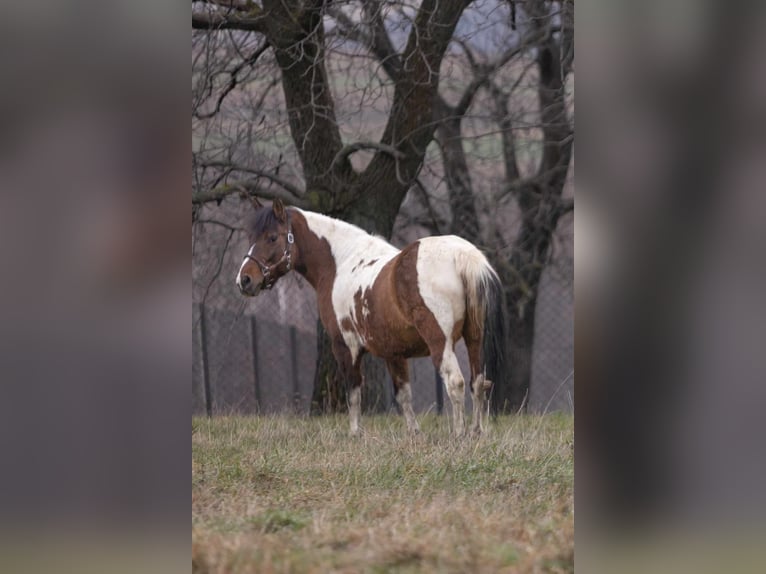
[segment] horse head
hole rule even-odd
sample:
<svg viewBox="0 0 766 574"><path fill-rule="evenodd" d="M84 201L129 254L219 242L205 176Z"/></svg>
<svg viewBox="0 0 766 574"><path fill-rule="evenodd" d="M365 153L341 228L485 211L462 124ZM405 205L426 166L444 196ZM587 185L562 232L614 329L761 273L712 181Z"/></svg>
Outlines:
<svg viewBox="0 0 766 574"><path fill-rule="evenodd" d="M237 275L236 282L242 294L255 297L263 289L271 289L278 279L291 270L294 239L290 222L290 215L281 200L277 199L268 207L262 205L256 198L252 199L255 210L253 217L246 229L250 246Z"/></svg>

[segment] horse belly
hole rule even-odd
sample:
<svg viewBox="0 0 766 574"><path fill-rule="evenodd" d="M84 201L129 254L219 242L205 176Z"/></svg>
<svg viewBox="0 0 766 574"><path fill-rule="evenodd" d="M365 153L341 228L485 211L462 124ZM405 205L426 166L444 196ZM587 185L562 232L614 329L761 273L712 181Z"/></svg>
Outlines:
<svg viewBox="0 0 766 574"><path fill-rule="evenodd" d="M365 348L374 355L385 358L402 357L421 357L429 355L429 348L414 326L395 322L389 322L385 324L371 325L367 332L372 336L367 337L364 343Z"/></svg>

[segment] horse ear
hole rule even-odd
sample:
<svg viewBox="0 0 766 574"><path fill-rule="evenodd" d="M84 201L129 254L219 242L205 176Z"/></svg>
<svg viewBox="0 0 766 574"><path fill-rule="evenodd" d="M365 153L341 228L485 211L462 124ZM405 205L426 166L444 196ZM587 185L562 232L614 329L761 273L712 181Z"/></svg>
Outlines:
<svg viewBox="0 0 766 574"><path fill-rule="evenodd" d="M277 198L273 200L272 209L275 215L280 222L285 223L286 219L285 207L281 199Z"/></svg>

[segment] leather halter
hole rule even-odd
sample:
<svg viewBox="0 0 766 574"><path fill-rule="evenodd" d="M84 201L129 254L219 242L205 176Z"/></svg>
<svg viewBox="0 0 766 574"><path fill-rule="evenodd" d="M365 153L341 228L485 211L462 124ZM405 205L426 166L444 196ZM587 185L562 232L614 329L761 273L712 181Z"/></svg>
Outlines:
<svg viewBox="0 0 766 574"><path fill-rule="evenodd" d="M248 252L243 259L249 259L257 264L263 276L261 283L261 288L267 290L271 289L279 278L279 276L272 275L272 270L276 268L283 263L287 262L286 271L291 270L291 247L294 243L294 236L291 230L289 212L287 213L287 243L282 256L278 261L271 265L267 265L251 254L255 244L253 244Z"/></svg>

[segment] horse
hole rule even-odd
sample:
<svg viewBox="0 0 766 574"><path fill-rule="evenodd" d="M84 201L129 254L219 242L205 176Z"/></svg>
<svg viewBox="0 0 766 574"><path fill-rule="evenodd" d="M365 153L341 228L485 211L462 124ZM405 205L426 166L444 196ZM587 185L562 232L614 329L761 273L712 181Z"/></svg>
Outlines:
<svg viewBox="0 0 766 574"><path fill-rule="evenodd" d="M269 208L253 197L255 212L246 228L250 245L237 274L236 283L243 296L254 296L273 287L280 278L292 270L301 274L316 291L320 320L330 336L332 351L341 372L349 384L348 398L351 435L359 435L362 376L361 358L365 351L384 359L393 382L395 397L401 408L409 432L415 434L420 430L413 410L407 358L430 356L443 381L452 406L454 433L459 436L465 433L464 406L465 400L464 381L455 352L455 345L461 337L465 340L470 366L470 389L473 401L472 431L478 435L485 430L485 412L492 381L502 370L504 342L500 281L497 274L480 250L464 239L452 235L421 238L400 250L383 239L346 222L324 215L292 207L288 208L277 198Z"/></svg>

